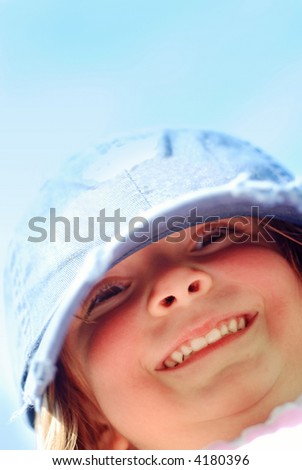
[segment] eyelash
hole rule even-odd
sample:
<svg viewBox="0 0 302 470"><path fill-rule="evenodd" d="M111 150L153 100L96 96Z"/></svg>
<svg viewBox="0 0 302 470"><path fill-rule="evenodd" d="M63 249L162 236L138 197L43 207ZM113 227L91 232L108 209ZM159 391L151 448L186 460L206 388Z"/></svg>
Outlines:
<svg viewBox="0 0 302 470"><path fill-rule="evenodd" d="M228 237L228 235L230 235L235 232L233 231L231 227L230 229L225 227L218 227L210 231L201 233L199 236L197 232L197 234L201 241L197 241L195 246L195 250L193 251L198 251L210 246L214 243L221 243L225 241Z"/></svg>
<svg viewBox="0 0 302 470"><path fill-rule="evenodd" d="M112 280L100 285L97 289L96 293L89 302L88 306L85 308L84 306L85 313L84 320L89 322L91 316L93 311L100 305L104 302L109 301L119 294L127 290L130 285L130 281L120 280Z"/></svg>

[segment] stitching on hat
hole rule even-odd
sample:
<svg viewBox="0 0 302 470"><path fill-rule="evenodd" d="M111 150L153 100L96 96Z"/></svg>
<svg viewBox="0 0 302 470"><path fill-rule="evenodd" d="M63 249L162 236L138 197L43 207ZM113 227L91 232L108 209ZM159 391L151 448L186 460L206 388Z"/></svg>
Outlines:
<svg viewBox="0 0 302 470"><path fill-rule="evenodd" d="M151 209L152 207L152 205L143 193L140 188L136 182L132 177L128 170L125 170L126 175L127 175L138 191L139 193L148 205Z"/></svg>

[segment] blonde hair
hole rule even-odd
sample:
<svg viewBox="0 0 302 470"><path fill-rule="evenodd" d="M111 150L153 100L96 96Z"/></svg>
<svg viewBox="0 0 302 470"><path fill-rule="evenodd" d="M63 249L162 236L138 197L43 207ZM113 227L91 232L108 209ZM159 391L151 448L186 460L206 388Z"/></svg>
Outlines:
<svg viewBox="0 0 302 470"><path fill-rule="evenodd" d="M58 368L55 380L49 387L43 398L41 410L35 421L35 429L37 433L37 445L39 449L52 450L76 450L99 449L109 449L112 438L112 430L110 424L103 415L88 386L82 375L75 366L77 373L71 371L69 364L74 364L74 358L71 358L67 350L63 349L60 359L58 363Z"/></svg>
<svg viewBox="0 0 302 470"><path fill-rule="evenodd" d="M70 364L74 364L74 357L70 356L67 350L63 348L58 365L58 369L55 380L49 387L45 395L41 411L37 417L35 423L38 439L38 448L58 450L89 449L111 449L113 432L110 424L103 414L82 374L70 369ZM284 257L291 265L297 274L302 278L302 228L282 221L274 221L266 226L278 244Z"/></svg>

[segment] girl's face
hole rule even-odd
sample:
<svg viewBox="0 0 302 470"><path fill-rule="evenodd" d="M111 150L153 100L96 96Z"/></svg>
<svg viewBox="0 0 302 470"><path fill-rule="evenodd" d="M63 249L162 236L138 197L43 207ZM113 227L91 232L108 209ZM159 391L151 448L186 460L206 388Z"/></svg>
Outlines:
<svg viewBox="0 0 302 470"><path fill-rule="evenodd" d="M116 431L116 436L122 436L129 447L144 449L182 449L203 448L215 441L233 439L247 426L264 421L275 406L296 398L302 390L302 341L301 282L266 231L260 232L251 219L223 220L209 228L203 225L176 234L146 247L111 269L93 290L80 308L67 338L67 346L77 361L102 411Z"/></svg>

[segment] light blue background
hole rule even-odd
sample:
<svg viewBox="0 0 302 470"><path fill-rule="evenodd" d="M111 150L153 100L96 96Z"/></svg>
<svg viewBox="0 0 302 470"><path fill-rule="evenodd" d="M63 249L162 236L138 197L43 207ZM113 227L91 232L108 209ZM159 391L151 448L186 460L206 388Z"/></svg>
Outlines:
<svg viewBox="0 0 302 470"><path fill-rule="evenodd" d="M302 0L165 0L85 0L0 0L0 147L1 169L0 193L1 209L1 240L0 263L2 267L7 245L16 222L45 178L52 174L64 157L98 143L109 134L131 132L147 128L170 127L197 127L223 131L251 141L286 163L289 168L301 174L302 128ZM9 416L18 406L18 398L14 390L5 345L7 337L1 325L0 449L30 448L34 446L33 436L20 420L10 425Z"/></svg>

